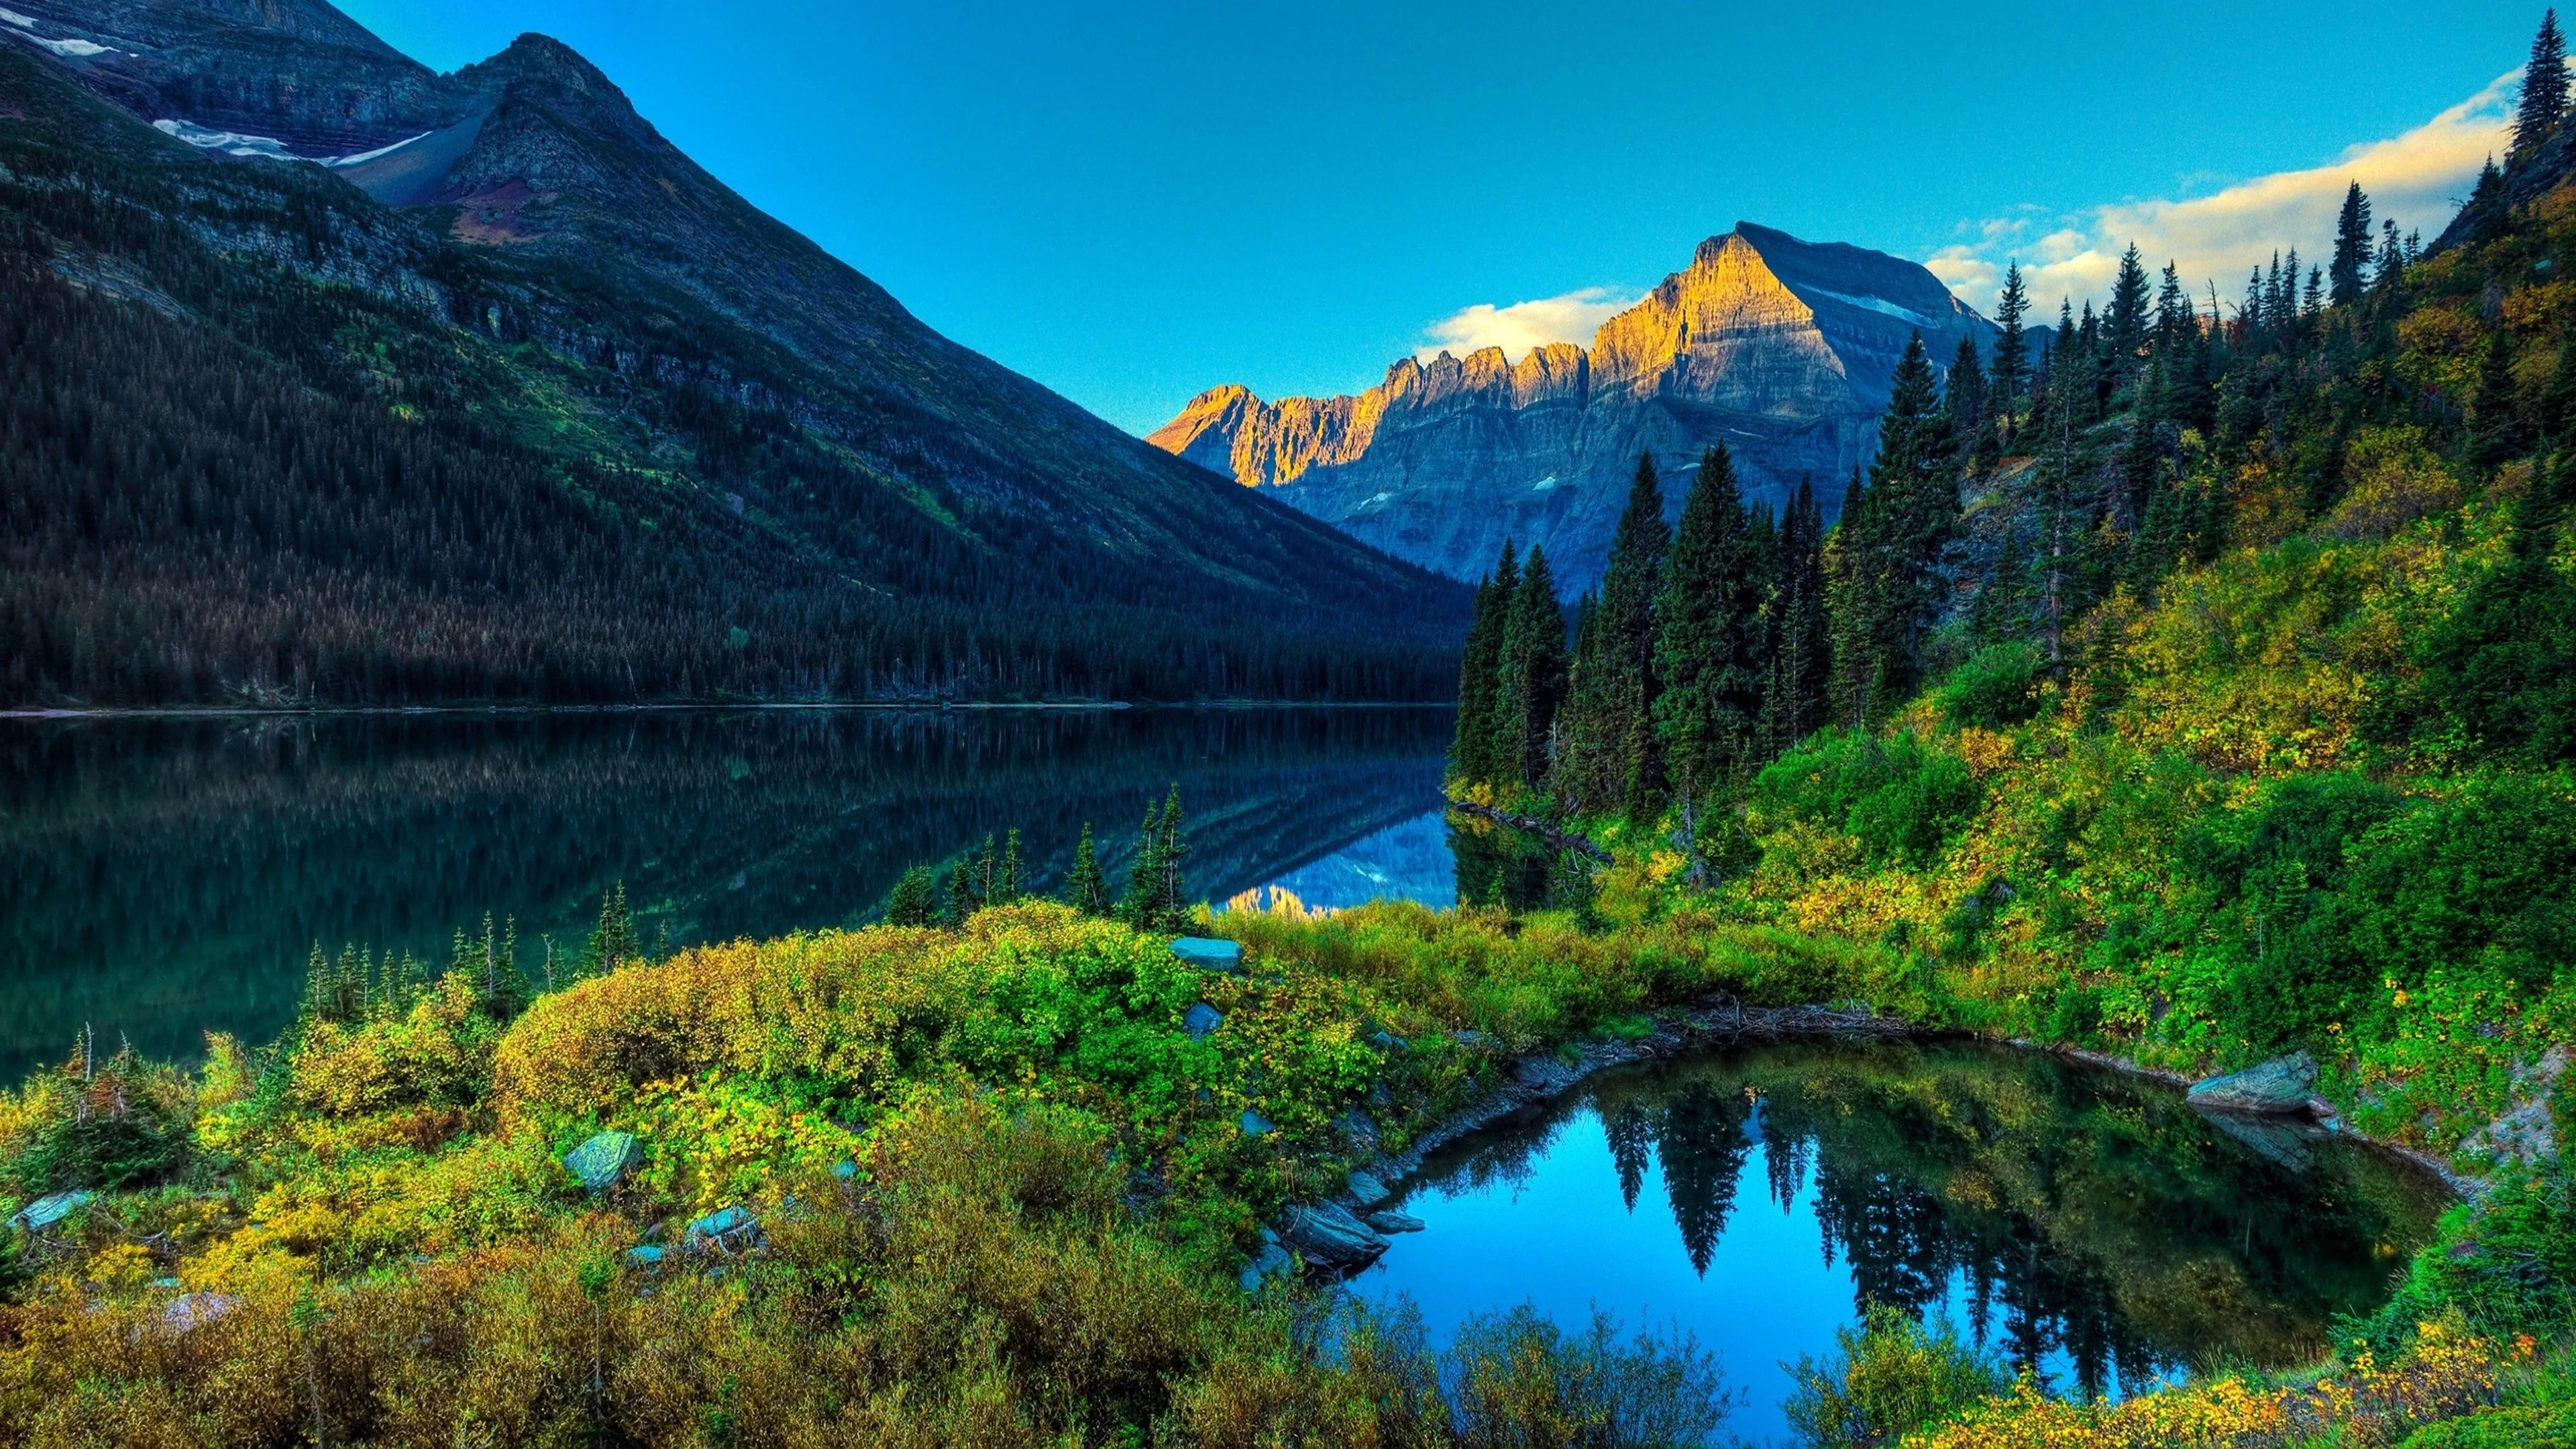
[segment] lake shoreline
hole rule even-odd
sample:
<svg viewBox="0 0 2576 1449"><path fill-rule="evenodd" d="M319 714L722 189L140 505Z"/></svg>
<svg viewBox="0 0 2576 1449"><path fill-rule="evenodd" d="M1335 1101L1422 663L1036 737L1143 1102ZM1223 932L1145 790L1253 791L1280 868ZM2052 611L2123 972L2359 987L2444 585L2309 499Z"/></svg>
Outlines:
<svg viewBox="0 0 2576 1449"><path fill-rule="evenodd" d="M2194 1078L2103 1053L1981 1033L1929 1028L1899 1017L1822 1006L1748 1007L1721 995L1652 1015L1653 1029L1636 1039L1584 1043L1575 1062L1551 1052L1525 1054L1506 1061L1503 1080L1425 1130L1398 1153L1380 1153L1360 1168L1397 1191L1422 1172L1430 1155L1519 1114L1553 1103L1584 1082L1608 1070L1683 1053L1725 1049L1747 1040L1774 1041L1798 1038L1972 1042L2047 1055L2180 1089L2191 1087ZM2339 1122L2321 1129L2333 1136L2369 1148L2428 1175L2460 1202L2475 1201L2487 1187L2482 1180L2460 1174L2423 1151L2373 1137ZM1364 1207L1346 1189L1335 1200L1356 1209Z"/></svg>
<svg viewBox="0 0 2576 1449"><path fill-rule="evenodd" d="M1437 701L1284 701L1234 699L1201 701L947 701L686 702L562 705L508 704L458 704L379 706L312 706L26 707L0 708L0 720L68 721L258 718L338 718L607 716L676 713L881 713L934 715L974 712L1007 713L1076 713L1125 711L1446 710L1455 706Z"/></svg>

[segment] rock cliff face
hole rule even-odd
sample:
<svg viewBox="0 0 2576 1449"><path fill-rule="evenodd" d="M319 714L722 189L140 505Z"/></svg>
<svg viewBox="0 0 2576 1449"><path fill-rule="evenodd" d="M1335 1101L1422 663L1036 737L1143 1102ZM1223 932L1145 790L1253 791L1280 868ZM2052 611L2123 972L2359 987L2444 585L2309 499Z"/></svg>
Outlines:
<svg viewBox="0 0 2576 1449"><path fill-rule="evenodd" d="M1257 488L1393 553L1463 580L1483 574L1506 538L1543 545L1570 595L1597 583L1638 455L1655 454L1675 516L1703 449L1725 442L1753 499L1781 504L1802 475L1813 477L1831 514L1850 470L1866 460L1906 337L1919 330L1937 363L1946 363L1964 335L1988 339L1994 330L1920 265L1848 245L1807 243L1770 228L1745 223L1700 245L1690 266L1599 329L1589 350L1559 342L1512 361L1499 349L1395 362L1380 385L1356 396L1264 402L1239 385L1204 392L1148 441Z"/></svg>

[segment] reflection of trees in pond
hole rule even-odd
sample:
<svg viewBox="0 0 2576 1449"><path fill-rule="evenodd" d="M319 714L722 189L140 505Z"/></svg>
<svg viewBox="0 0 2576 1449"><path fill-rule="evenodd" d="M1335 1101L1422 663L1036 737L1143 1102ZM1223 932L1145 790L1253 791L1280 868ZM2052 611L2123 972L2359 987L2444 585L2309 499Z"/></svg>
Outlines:
<svg viewBox="0 0 2576 1449"><path fill-rule="evenodd" d="M192 1051L201 1027L266 1037L291 1015L312 940L408 948L441 965L449 932L490 912L517 916L532 971L546 931L576 943L608 883L625 880L648 944L666 929L673 944L858 922L871 916L904 866L944 858L1016 825L1041 886L1059 879L1084 821L1094 823L1114 877L1148 802L1177 780L1190 814L1192 890L1222 898L1436 804L1449 721L1441 711L1204 711L882 713L789 711L0 722L0 1076L59 1053L85 1021L157 1055Z"/></svg>
<svg viewBox="0 0 2576 1449"><path fill-rule="evenodd" d="M1921 1315L1962 1283L1969 1331L2023 1368L2064 1353L2079 1392L2091 1395L2180 1367L2233 1361L2280 1366L2315 1355L2334 1314L2368 1311L2440 1206L2431 1185L2346 1143L2318 1143L2312 1169L2294 1174L2206 1124L2171 1093L2041 1056L1966 1047L1805 1043L1637 1072L1599 1085L1595 1096L1613 1162L1632 1209L1653 1152L1689 1259L1704 1275L1735 1206L1736 1183L1758 1147L1770 1203L1787 1210L1808 1190L1828 1261L1846 1265L1857 1306L1879 1300Z"/></svg>

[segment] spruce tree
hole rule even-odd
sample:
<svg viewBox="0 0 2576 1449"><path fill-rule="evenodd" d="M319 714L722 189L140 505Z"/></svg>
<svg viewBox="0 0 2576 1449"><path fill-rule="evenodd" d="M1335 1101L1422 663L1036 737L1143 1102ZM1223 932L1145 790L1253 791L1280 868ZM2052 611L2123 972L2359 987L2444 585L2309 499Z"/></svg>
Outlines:
<svg viewBox="0 0 2576 1449"><path fill-rule="evenodd" d="M1496 743L1501 733L1500 679L1503 639L1511 605L1518 589L1519 571L1512 540L1506 539L1494 572L1478 590L1474 619L1462 661L1459 706L1449 764L1450 779L1460 784L1503 783Z"/></svg>
<svg viewBox="0 0 2576 1449"><path fill-rule="evenodd" d="M2115 390L2133 381L2140 371L2149 332L2149 283L2137 246L2133 243L2125 250L2116 274L2108 309L2102 321L2108 387Z"/></svg>
<svg viewBox="0 0 2576 1449"><path fill-rule="evenodd" d="M1563 762L1574 808L1612 804L1632 814L1643 814L1657 787L1653 750L1638 751L1652 736L1637 727L1636 711L1651 710L1654 697L1655 608L1672 535L1664 517L1664 498L1651 454L1640 456L1627 502L1614 535L1599 600L1586 623L1592 636L1568 708L1569 759ZM1583 630L1578 628L1578 656L1585 654Z"/></svg>
<svg viewBox="0 0 2576 1449"><path fill-rule="evenodd" d="M2520 418L2517 383L2512 370L2512 351L2509 337L2499 329L2485 348L2470 411L2470 444L2473 464L2489 470L2527 451L2531 440Z"/></svg>
<svg viewBox="0 0 2576 1449"><path fill-rule="evenodd" d="M581 964L585 975L605 974L640 957L640 944L636 935L622 879L604 894L600 914L589 939Z"/></svg>
<svg viewBox="0 0 2576 1449"><path fill-rule="evenodd" d="M1158 877L1155 925L1157 929L1177 931L1185 925L1188 894L1183 873L1183 863L1190 851L1185 832L1182 801L1175 781L1170 787L1162 812L1161 834L1157 842Z"/></svg>
<svg viewBox="0 0 2576 1449"><path fill-rule="evenodd" d="M2338 219L2335 244L2330 270L2332 304L2338 307L2356 306L2365 294L2366 274L2372 255L2371 205L2356 181L2349 186Z"/></svg>
<svg viewBox="0 0 2576 1449"><path fill-rule="evenodd" d="M962 855L954 862L949 879L944 924L954 928L962 928L983 903L977 893L972 867L967 857Z"/></svg>
<svg viewBox="0 0 2576 1449"><path fill-rule="evenodd" d="M975 875L978 899L988 905L1002 903L1006 898L1001 891L1000 866L996 836L989 832L975 863Z"/></svg>
<svg viewBox="0 0 2576 1449"><path fill-rule="evenodd" d="M2002 424L1998 441L2008 450L2019 418L2018 403L2029 366L2028 340L2023 320L2028 306L2026 287L2016 260L2009 264L1995 319L2000 331L1993 350L1991 388L1994 400L1992 409Z"/></svg>
<svg viewBox="0 0 2576 1449"><path fill-rule="evenodd" d="M937 883L934 873L926 866L914 865L906 870L890 892L884 914L885 924L898 927L927 927L936 924L939 912Z"/></svg>
<svg viewBox="0 0 2576 1449"><path fill-rule="evenodd" d="M2524 73L2521 98L2515 122L2512 156L2518 160L2529 155L2556 130L2567 111L2569 96L2565 43L2552 9L2548 10L2536 35Z"/></svg>
<svg viewBox="0 0 2576 1449"><path fill-rule="evenodd" d="M1084 915L1098 917L1108 915L1110 910L1108 887L1099 862L1091 822L1085 821L1067 883L1067 902Z"/></svg>
<svg viewBox="0 0 2576 1449"><path fill-rule="evenodd" d="M1448 759L1448 777L1454 783L1471 783L1487 779L1486 746L1489 736L1504 614L1515 569L1512 543L1506 540L1496 572L1488 574L1478 585L1471 625L1461 658L1457 712Z"/></svg>
<svg viewBox="0 0 2576 1449"><path fill-rule="evenodd" d="M1944 405L1954 439L1971 444L1983 431L1988 404L1988 385L1975 339L1972 335L1963 337L1955 353L1946 382Z"/></svg>
<svg viewBox="0 0 2576 1449"><path fill-rule="evenodd" d="M1760 612L1763 601L1750 525L1728 451L1721 444L1707 451L1684 506L1658 611L1657 670L1664 689L1656 702L1657 733L1674 783L1686 800L1704 797L1740 777L1755 755L1761 700Z"/></svg>
<svg viewBox="0 0 2576 1449"><path fill-rule="evenodd" d="M1813 483L1802 477L1782 518L1761 706L1760 751L1765 760L1785 752L1827 722L1830 660L1825 603L1824 530Z"/></svg>
<svg viewBox="0 0 2576 1449"><path fill-rule="evenodd" d="M1159 852L1164 834L1163 809L1159 802L1149 802L1143 824L1140 828L1138 848L1117 913L1117 918L1132 929L1147 931L1154 929L1158 918L1164 872Z"/></svg>
<svg viewBox="0 0 2576 1449"><path fill-rule="evenodd" d="M1495 749L1499 772L1495 783L1515 783L1536 791L1546 788L1553 732L1567 686L1566 630L1552 575L1542 549L1534 546L1527 557L1507 618L1498 680Z"/></svg>
<svg viewBox="0 0 2576 1449"><path fill-rule="evenodd" d="M1001 868L999 899L1004 902L1018 901L1026 895L1020 828L1013 827L1008 832Z"/></svg>
<svg viewBox="0 0 2576 1449"><path fill-rule="evenodd" d="M1835 651L1835 702L1838 715L1855 724L1875 721L1911 695L1919 675L1919 645L1938 608L1936 565L1957 528L1958 502L1955 445L1946 417L1937 409L1933 377L1918 334L1911 338L1896 370L1890 407L1881 419L1878 453L1866 491L1857 488L1838 529L1828 600Z"/></svg>

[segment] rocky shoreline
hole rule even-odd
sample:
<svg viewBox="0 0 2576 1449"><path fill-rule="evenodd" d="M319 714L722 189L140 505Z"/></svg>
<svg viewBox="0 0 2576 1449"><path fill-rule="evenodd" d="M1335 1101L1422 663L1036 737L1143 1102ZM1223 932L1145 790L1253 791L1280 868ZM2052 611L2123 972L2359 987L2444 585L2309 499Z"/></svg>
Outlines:
<svg viewBox="0 0 2576 1449"><path fill-rule="evenodd" d="M1242 1277L1247 1290L1292 1266L1291 1251L1325 1272L1348 1273L1366 1267L1391 1246L1388 1236L1420 1225L1378 1208L1421 1172L1432 1154L1521 1112L1545 1105L1602 1071L1679 1053L1723 1048L1743 1041L1814 1037L1927 1040L1957 1036L2047 1054L2188 1091L2229 1078L2195 1079L2115 1055L2015 1038L1935 1031L1870 1009L1748 1007L1722 996L1654 1015L1651 1030L1635 1039L1587 1042L1571 1060L1559 1053L1533 1053L1509 1060L1501 1081L1418 1136L1400 1152L1378 1154L1353 1171L1343 1191L1322 1202L1290 1206L1264 1235L1264 1245ZM2354 1130L2320 1102L2302 1100L2289 1110L2261 1109L2248 1113L2205 1109L2212 1121L2239 1137L2265 1129L2339 1138L2372 1148L2428 1173L2463 1201L2476 1199L2488 1185L2421 1151ZM1471 1047L1482 1040L1471 1032L1456 1035ZM1500 812L1472 810L1517 825ZM1373 1129L1361 1126L1357 1135L1374 1137Z"/></svg>

